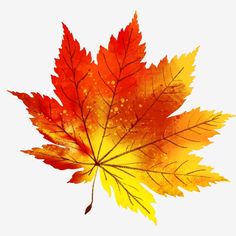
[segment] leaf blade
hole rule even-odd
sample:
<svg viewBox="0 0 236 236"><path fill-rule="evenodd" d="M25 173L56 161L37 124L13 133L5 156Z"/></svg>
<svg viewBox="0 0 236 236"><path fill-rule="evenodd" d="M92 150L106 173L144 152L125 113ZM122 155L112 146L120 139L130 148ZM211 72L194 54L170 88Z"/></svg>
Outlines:
<svg viewBox="0 0 236 236"><path fill-rule="evenodd" d="M124 172L120 171L116 168L112 168L107 166L103 167L100 173L100 177L103 188L108 192L109 196L111 196L111 189L113 190L116 200L117 204L124 208L128 208L135 212L139 211L155 223L156 223L155 211L152 205L155 201L151 193L150 193L133 177Z"/></svg>

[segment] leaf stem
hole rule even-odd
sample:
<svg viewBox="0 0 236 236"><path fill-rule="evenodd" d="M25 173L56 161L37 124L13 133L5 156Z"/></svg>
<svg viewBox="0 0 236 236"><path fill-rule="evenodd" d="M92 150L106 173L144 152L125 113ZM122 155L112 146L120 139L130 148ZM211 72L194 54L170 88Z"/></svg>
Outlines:
<svg viewBox="0 0 236 236"><path fill-rule="evenodd" d="M86 207L84 215L85 214L86 214L91 211L93 203L94 195L94 189L97 175L98 167L97 167L95 175L92 186L91 199L91 200L90 204Z"/></svg>

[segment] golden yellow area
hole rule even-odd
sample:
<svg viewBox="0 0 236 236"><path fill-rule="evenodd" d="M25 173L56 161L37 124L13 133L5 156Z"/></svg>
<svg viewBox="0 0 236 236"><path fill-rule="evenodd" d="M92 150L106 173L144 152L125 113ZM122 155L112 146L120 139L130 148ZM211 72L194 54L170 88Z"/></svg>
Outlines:
<svg viewBox="0 0 236 236"><path fill-rule="evenodd" d="M106 163L100 165L100 177L102 185L111 197L113 191L114 195L118 204L119 205L125 208L129 208L135 212L139 211L146 216L155 223L156 223L155 211L151 204L155 202L155 201L151 193L150 193L140 184L140 180L133 175L129 169L124 168L120 168L112 165L130 166L134 165L140 161L139 157L133 153L130 153ZM111 150L114 146L112 139L108 137L104 139L99 156L98 161ZM92 142L95 153L98 153L98 151L100 144L103 130L99 128L93 136ZM126 151L127 145L119 145L105 158L102 160L107 161L108 159Z"/></svg>
<svg viewBox="0 0 236 236"><path fill-rule="evenodd" d="M181 188L190 191L199 191L198 185L204 187L219 181L225 181L226 179L213 172L211 167L205 166L199 163L201 158L195 155L188 154L191 150L200 148L210 143L208 138L218 133L214 130L222 127L224 122L231 116L227 114L217 113L213 111L200 111L200 109L193 109L192 111L183 113L177 117L171 117L169 121L169 128L166 132L166 137L162 137L165 144L162 146L167 154L163 155L159 158L147 160L142 159L138 152L127 152L127 143L121 143L116 146L117 138L116 140L114 134L104 138L100 147L104 129L100 128L93 134L92 139L93 148L97 159L99 163L100 177L103 186L110 196L114 193L117 203L124 208L129 208L135 212L139 211L156 223L155 212L151 204L155 202L153 197L142 184L143 183L154 191L162 195L183 196ZM133 148L136 148L143 144L136 143ZM157 141L157 146L161 141ZM198 127L198 131L194 130Z"/></svg>
<svg viewBox="0 0 236 236"><path fill-rule="evenodd" d="M114 193L117 203L121 206L125 208L129 208L135 212L139 211L146 216L155 223L156 223L155 211L151 204L155 202L155 201L151 193L146 190L140 183L138 179L134 176L127 170L123 169L115 168L106 166L100 168L100 176L102 185L111 197L112 192ZM122 171L128 171L126 173Z"/></svg>

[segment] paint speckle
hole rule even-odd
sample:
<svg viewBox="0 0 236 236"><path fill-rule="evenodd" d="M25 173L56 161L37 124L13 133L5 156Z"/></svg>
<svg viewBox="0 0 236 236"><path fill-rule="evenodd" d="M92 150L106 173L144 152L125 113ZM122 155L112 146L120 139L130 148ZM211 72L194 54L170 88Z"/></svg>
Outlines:
<svg viewBox="0 0 236 236"><path fill-rule="evenodd" d="M88 77L92 77L93 76L93 72L89 71L91 72L88 72Z"/></svg>

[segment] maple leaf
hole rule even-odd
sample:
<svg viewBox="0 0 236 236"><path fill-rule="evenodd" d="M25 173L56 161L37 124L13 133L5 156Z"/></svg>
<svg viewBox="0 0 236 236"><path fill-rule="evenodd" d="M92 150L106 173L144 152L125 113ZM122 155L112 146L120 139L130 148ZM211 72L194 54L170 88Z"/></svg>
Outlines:
<svg viewBox="0 0 236 236"><path fill-rule="evenodd" d="M216 182L227 180L216 173L212 172L212 168L199 163L201 158L191 152L210 144L209 138L217 134L217 131L231 115L213 111L202 111L198 108L178 115L169 116L180 107L191 92L190 85L193 79L194 61L198 48L188 54L184 54L169 61L166 56L158 65L147 66L143 61L145 54L145 44L141 43L141 36L137 20L137 13L130 24L119 32L118 37L111 36L108 48L101 47L97 56L97 63L93 62L90 54L84 50L63 23L64 34L59 56L55 61L55 69L56 75L51 77L55 89L54 91L60 101L38 93L29 94L16 92L10 92L23 101L27 108L32 122L43 136L53 144L46 144L39 148L33 148L24 152L32 155L57 169L78 169L69 181L71 183L92 182L92 197L91 202L85 210L85 214L91 210L93 202L95 181L99 171L102 185L109 195L114 194L118 205L136 212L139 211L156 223L155 211L152 205L155 201L148 188L162 195L183 196L182 189L193 191L199 191L199 186L204 187Z"/></svg>

